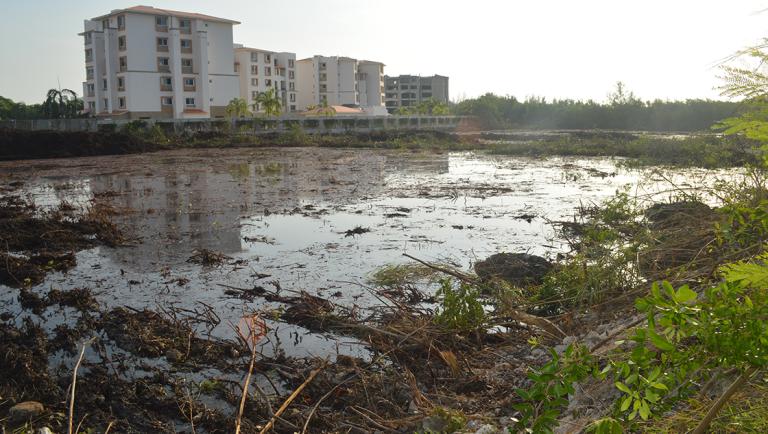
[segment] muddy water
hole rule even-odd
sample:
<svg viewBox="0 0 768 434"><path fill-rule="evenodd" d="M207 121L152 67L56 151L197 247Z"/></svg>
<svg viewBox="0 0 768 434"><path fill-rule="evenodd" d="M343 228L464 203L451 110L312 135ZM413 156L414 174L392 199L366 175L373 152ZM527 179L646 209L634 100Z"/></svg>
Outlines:
<svg viewBox="0 0 768 434"><path fill-rule="evenodd" d="M623 169L618 161L607 159L554 158L545 160L490 156L474 153L417 153L365 150L305 149L290 148L177 151L127 156L10 162L0 163L0 184L5 185L3 194L24 193L43 206L57 206L62 200L84 207L94 195L108 193L119 214L116 219L136 241L135 246L116 248L99 247L77 253L78 267L65 274L53 274L33 290L43 294L50 289L91 288L105 308L127 305L138 309L173 306L192 311L211 305L222 321L212 333L223 338L234 337L230 324L236 323L244 311L280 308L260 299L246 301L224 294L228 287L251 288L257 285L289 295L291 291L306 291L348 306L371 307L378 302L364 287L371 273L382 265L408 262L404 252L426 260L445 262L469 270L473 262L496 252L527 252L552 256L564 247L554 239L549 221L569 219L575 207L606 198L623 185L632 184L631 193L642 195L669 189L668 177L681 188L708 173L696 170L676 171L674 176L663 171ZM355 342L272 321L273 332L262 351L273 352L277 346L294 356L325 356L340 352L359 355L365 351ZM225 265L205 268L187 261L196 250L205 248L231 257ZM21 312L14 289L4 288L0 295L0 311ZM51 308L39 319L51 328L71 313ZM371 232L346 237L345 232L359 226ZM179 286L178 278L190 280Z"/></svg>

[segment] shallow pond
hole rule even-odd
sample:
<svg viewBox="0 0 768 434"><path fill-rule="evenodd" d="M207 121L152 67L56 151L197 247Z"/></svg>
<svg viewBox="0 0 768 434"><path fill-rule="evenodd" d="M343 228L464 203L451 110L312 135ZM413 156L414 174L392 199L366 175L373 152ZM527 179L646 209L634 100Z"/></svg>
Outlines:
<svg viewBox="0 0 768 434"><path fill-rule="evenodd" d="M63 201L85 207L94 194L108 195L119 212L115 220L137 241L134 246L115 248L99 247L77 253L77 266L66 274L52 274L33 291L90 287L104 307L129 306L137 309L171 305L191 311L210 305L222 321L212 332L219 337L233 338L233 327L245 311L280 307L259 299L247 301L226 294L227 287L281 289L285 294L302 290L348 306L369 307L379 303L365 287L372 272L384 265L410 262L403 252L425 260L447 263L470 271L473 262L498 252L529 252L552 257L565 247L554 238L550 221L570 219L576 207L610 197L620 186L631 185L631 194L644 195L688 188L710 172L695 170L624 169L618 160L595 158L530 159L469 153L415 153L396 151L293 148L271 149L185 150L126 156L6 162L0 164L1 194L27 194L40 206L56 206ZM271 321L272 338L262 351L271 352L277 344L291 356L363 354L363 347L349 339L310 332L298 327ZM204 267L187 261L200 248L224 254L231 258L222 266ZM5 288L0 297L0 311L21 312L15 289ZM52 327L69 313L51 308L43 314L42 322ZM370 231L352 235L346 232L359 227ZM180 277L189 281L178 285Z"/></svg>

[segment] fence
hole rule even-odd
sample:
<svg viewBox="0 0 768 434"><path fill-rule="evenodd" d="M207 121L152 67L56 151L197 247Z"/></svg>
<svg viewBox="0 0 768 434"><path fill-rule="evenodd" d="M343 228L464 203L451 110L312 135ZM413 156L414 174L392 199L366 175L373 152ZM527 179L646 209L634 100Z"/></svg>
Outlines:
<svg viewBox="0 0 768 434"><path fill-rule="evenodd" d="M149 126L156 124L166 131L182 132L187 131L217 131L226 130L243 134L259 134L288 131L295 129L300 129L308 133L369 132L383 130L436 130L453 131L468 118L455 116L356 116L335 116L319 117L287 116L271 119L264 118L220 119L151 120L141 120ZM92 131L118 129L131 121L124 120L68 119L54 120L8 120L0 121L0 129L75 131Z"/></svg>

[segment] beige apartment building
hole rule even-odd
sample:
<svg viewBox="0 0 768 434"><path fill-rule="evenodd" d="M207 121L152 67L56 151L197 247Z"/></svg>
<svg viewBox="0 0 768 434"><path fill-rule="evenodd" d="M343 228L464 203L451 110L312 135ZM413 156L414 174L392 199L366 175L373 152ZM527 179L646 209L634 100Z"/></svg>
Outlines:
<svg viewBox="0 0 768 434"><path fill-rule="evenodd" d="M223 117L226 105L240 95L239 78L235 70L232 29L237 21L200 14L141 6L117 10L85 21L83 33L86 79L83 85L85 107L92 115L117 119L169 118L177 119Z"/></svg>
<svg viewBox="0 0 768 434"><path fill-rule="evenodd" d="M317 56L297 61L297 102L299 110L304 110L308 107L325 105L332 106L336 105L359 106L367 113L377 115L386 115L386 110L384 104L384 63L369 61L359 61L353 58L337 56Z"/></svg>
<svg viewBox="0 0 768 434"><path fill-rule="evenodd" d="M384 78L385 84L385 99L386 107L391 113L401 107L408 107L417 105L421 102L426 100L433 99L447 104L449 101L449 78L445 76L435 75L426 77L410 75L402 75L398 76L387 76Z"/></svg>
<svg viewBox="0 0 768 434"><path fill-rule="evenodd" d="M298 108L297 102L296 77L296 53L270 51L247 47L240 44L235 44L235 69L239 77L239 91L240 97L246 100L250 108L259 94L271 88L275 90L275 94L280 98L284 113L296 112Z"/></svg>

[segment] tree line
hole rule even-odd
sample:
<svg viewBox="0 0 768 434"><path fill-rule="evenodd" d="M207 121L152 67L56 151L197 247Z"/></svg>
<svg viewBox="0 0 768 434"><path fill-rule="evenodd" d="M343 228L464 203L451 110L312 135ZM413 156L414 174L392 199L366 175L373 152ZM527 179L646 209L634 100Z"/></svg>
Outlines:
<svg viewBox="0 0 768 434"><path fill-rule="evenodd" d="M46 94L44 101L38 104L26 104L22 102L17 102L5 97L0 96L0 120L12 119L19 120L42 119L55 119L85 117L83 100L78 97L77 93L69 89L50 89Z"/></svg>
<svg viewBox="0 0 768 434"><path fill-rule="evenodd" d="M484 127L491 129L516 128L545 129L599 129L653 131L665 132L678 131L685 132L709 130L714 123L733 116L739 112L741 104L732 102L703 99L690 99L683 101L642 101L626 90L622 84L618 83L615 91L610 94L607 103L599 103L592 100L585 101L565 99L547 101L545 98L531 97L521 101L513 96L502 96L488 93L477 98L464 100L453 105L452 112L458 115L476 116Z"/></svg>

